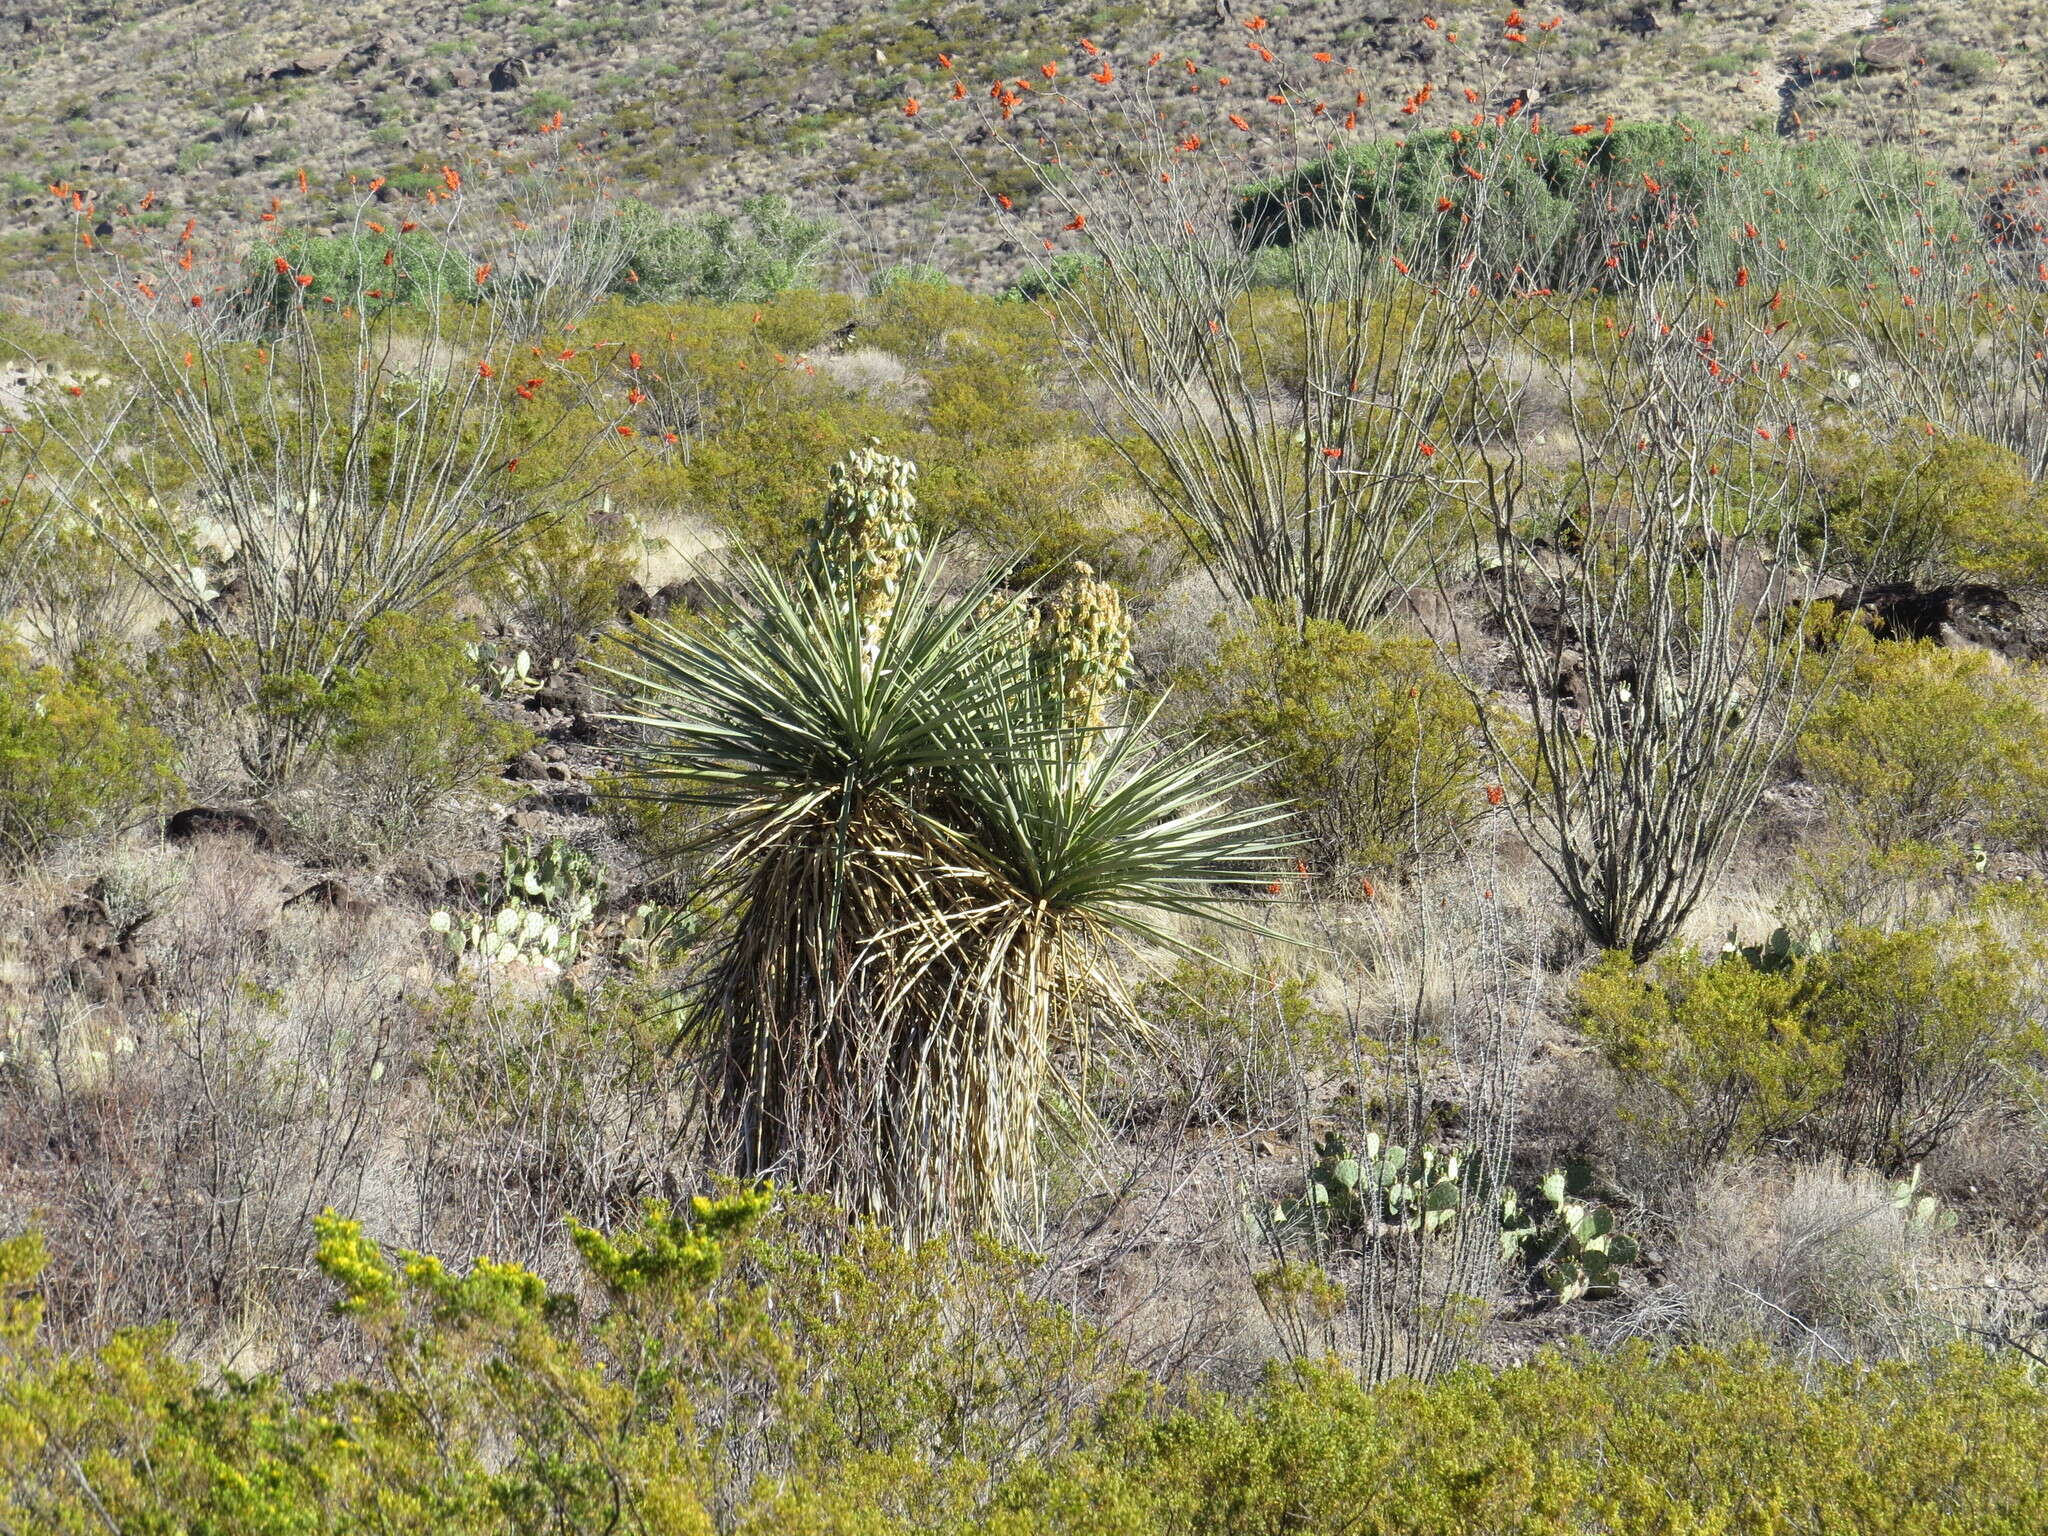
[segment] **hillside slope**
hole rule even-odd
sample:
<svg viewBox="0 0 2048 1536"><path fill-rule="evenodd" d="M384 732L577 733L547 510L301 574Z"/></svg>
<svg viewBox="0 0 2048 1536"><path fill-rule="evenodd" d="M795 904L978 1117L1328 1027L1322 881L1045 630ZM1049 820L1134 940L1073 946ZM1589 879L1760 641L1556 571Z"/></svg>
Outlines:
<svg viewBox="0 0 2048 1536"><path fill-rule="evenodd" d="M961 183L981 140L902 115L906 97L944 95L943 51L972 90L1050 59L1077 60L1084 35L1126 61L1155 49L1262 89L1287 83L1247 47L1246 17L1220 4L906 0L878 13L823 1L685 6L624 0L435 0L333 9L292 3L20 0L0 16L0 147L11 268L48 267L69 222L45 186L65 181L116 207L154 193L162 216L246 208L293 186L301 168L318 184L433 171L457 148L513 147L559 110L576 142L603 150L626 188L660 203L728 205L747 193L779 189L846 219L855 260L932 259L966 274L995 266ZM1941 0L1879 12L1857 0L1740 0L1709 6L1588 5L1563 11L1558 27L1516 34L1504 11L1445 13L1440 31L1424 30L1419 12L1318 2L1271 11L1268 38L1355 67L1361 131L1401 129L1401 102L1425 80L1523 92L1572 115L1689 115L1716 127L1765 132L1823 131L1921 146L1955 177L1994 180L2031 158L2048 94L2038 8ZM1461 28L1486 46L1455 58L1446 39Z"/></svg>

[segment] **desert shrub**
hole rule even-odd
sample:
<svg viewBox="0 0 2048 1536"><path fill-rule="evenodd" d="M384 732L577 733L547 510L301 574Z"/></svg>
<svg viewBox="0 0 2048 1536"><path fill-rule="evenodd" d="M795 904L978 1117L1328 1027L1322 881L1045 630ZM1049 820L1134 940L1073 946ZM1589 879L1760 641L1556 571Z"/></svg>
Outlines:
<svg viewBox="0 0 2048 1536"><path fill-rule="evenodd" d="M474 585L494 629L506 632L532 653L536 672L543 675L579 658L592 636L617 619L622 589L640 572L644 535L637 520L606 503L596 508L576 510L543 521L479 574Z"/></svg>
<svg viewBox="0 0 2048 1536"><path fill-rule="evenodd" d="M27 859L50 840L142 806L167 792L172 783L170 743L147 723L132 677L104 658L86 657L66 669L37 664L19 644L0 643L0 862Z"/></svg>
<svg viewBox="0 0 2048 1536"><path fill-rule="evenodd" d="M1690 1163L1799 1146L1898 1172L1938 1151L1970 1116L2005 1102L2010 1077L2042 1059L2038 949L2003 937L1989 914L1982 912L1894 932L1853 928L1831 938L1817 954L1673 954L1640 971L1611 954L1581 977L1576 1020L1622 1081L1622 1116L1640 1129L1645 1143Z"/></svg>
<svg viewBox="0 0 2048 1536"><path fill-rule="evenodd" d="M1284 243L1330 227L1354 228L1375 247L1402 251L1410 262L1458 262L1477 233L1480 269L1562 289L1611 275L1605 264L1615 232L1637 222L1669 231L1672 243L1621 242L1613 280L1626 281L1682 254L1703 284L1731 286L1745 254L1721 234L1766 210L1776 225L1803 231L1799 251L1790 254L1806 280L1824 284L1867 281L1851 254L1918 244L1929 230L1970 238L1975 224L1953 192L1930 199L1924 184L1936 171L1911 152L1873 150L1836 138L1781 140L1717 134L1683 121L1632 123L1585 135L1527 135L1517 123L1491 133L1439 129L1367 141L1245 189L1234 214L1241 231L1256 244ZM1484 166L1494 212L1475 232L1440 216L1439 199L1466 195L1466 165ZM1764 185L1774 193L1766 202L1753 200ZM1837 195L1845 184L1859 189L1854 197Z"/></svg>
<svg viewBox="0 0 2048 1536"><path fill-rule="evenodd" d="M465 1533L600 1529L615 1517L644 1532L824 1530L875 1500L912 1528L934 1517L966 1518L989 1477L1070 1444L1123 1374L1100 1335L1023 1290L1027 1260L993 1244L901 1248L886 1235L802 1204L770 1212L767 1196L741 1194L674 1211L659 1201L609 1231L569 1224L583 1272L575 1289L556 1289L519 1264L480 1259L460 1273L431 1256L391 1253L332 1213L317 1220L318 1257L369 1367L363 1376L299 1401L268 1380L205 1388L159 1333L126 1337L97 1357L59 1357L34 1341L38 1307L25 1293L42 1258L33 1237L0 1245L0 1497L7 1524L61 1530L84 1508L119 1512L123 1523L165 1520L182 1529L433 1529Z"/></svg>
<svg viewBox="0 0 2048 1536"><path fill-rule="evenodd" d="M1970 436L1927 437L1914 431L1886 440L1858 436L1848 444L1834 443L1834 461L1825 468L1816 521L1809 527L1807 541L1854 582L1910 581L1928 584L1968 578L2026 585L2048 574L2048 528L2036 506L2025 466L2016 453Z"/></svg>
<svg viewBox="0 0 2048 1536"><path fill-rule="evenodd" d="M1322 1099L1337 1078L1349 1069L1351 1037L1341 1016L1317 1004L1309 980L1266 972L1253 974L1209 960L1184 960L1169 974L1148 981L1134 1000L1139 1015L1178 1069L1196 1109L1215 1111L1258 1127L1288 1126Z"/></svg>
<svg viewBox="0 0 2048 1536"><path fill-rule="evenodd" d="M423 228L403 232L361 228L330 236L287 230L252 246L243 263L250 300L282 315L324 300L373 312L396 305L427 304L477 291L469 259Z"/></svg>
<svg viewBox="0 0 2048 1536"><path fill-rule="evenodd" d="M1980 839L2036 851L2048 843L2040 789L2048 754L2048 722L2025 680L2008 675L1983 652L1945 649L1931 642L1883 642L1853 629L1846 633L1837 694L1811 715L1797 743L1798 759L1807 777L1826 792L1842 825L1881 850L1909 843L1938 844Z"/></svg>
<svg viewBox="0 0 2048 1536"><path fill-rule="evenodd" d="M1402 867L1451 854L1480 803L1477 787L1484 754L1471 704L1460 684L1440 666L1426 638L1392 631L1361 633L1315 619L1300 628L1269 605L1258 605L1248 620L1224 634L1214 659L1187 681L1192 720L1217 740L1252 751L1269 762L1258 783L1260 794L1292 802L1295 827L1306 843L1306 857L1323 873L1348 865Z"/></svg>
<svg viewBox="0 0 2048 1536"><path fill-rule="evenodd" d="M330 689L300 705L322 715L329 758L347 786L381 816L396 819L395 831L452 795L481 789L503 764L533 741L532 733L495 716L475 683L475 669L464 649L474 632L468 625L388 613L370 622L365 660Z"/></svg>
<svg viewBox="0 0 2048 1536"><path fill-rule="evenodd" d="M623 201L611 218L579 222L574 238L617 270L610 291L654 303L699 298L720 302L762 300L809 283L834 230L829 221L798 216L784 196L765 194L745 200L738 215L709 214L686 220L673 219L634 199Z"/></svg>
<svg viewBox="0 0 2048 1536"><path fill-rule="evenodd" d="M1828 1150L1896 1174L1941 1149L1970 1116L2004 1101L2010 1074L2040 1064L2047 1049L2040 990L2041 944L2002 938L1988 916L1972 916L1890 932L1850 929L1819 962L1822 985L1807 1013L1819 1035L1847 1042L1842 1083L1822 1109L1815 1139Z"/></svg>
<svg viewBox="0 0 2048 1536"><path fill-rule="evenodd" d="M995 1249L898 1248L875 1232L765 1216L761 1196L731 1196L677 1211L658 1203L612 1231L572 1225L583 1283L561 1290L516 1264L389 1253L352 1221L322 1217L319 1258L366 1369L325 1391L298 1397L270 1379L206 1381L162 1330L125 1336L94 1355L63 1355L38 1341L40 1243L30 1234L0 1244L0 1516L14 1530L434 1530L469 1536L613 1528L681 1536L710 1532L1146 1536L1195 1531L1413 1536L1604 1529L1740 1536L1909 1535L1933 1528L2014 1533L2037 1528L2048 1507L2038 1472L2048 1448L2048 1395L2022 1368L1961 1347L1887 1365L1776 1364L1760 1350L1547 1351L1521 1367L1366 1387L1331 1366L1279 1371L1250 1396L1208 1393L1171 1412L1070 1316L1022 1293L1023 1261Z"/></svg>
<svg viewBox="0 0 2048 1536"><path fill-rule="evenodd" d="M1576 1022L1622 1080L1621 1112L1648 1148L1682 1162L1706 1163L1723 1156L1740 1156L1797 1132L1842 1083L1844 1044L1810 1026L1807 1011L1821 985L1803 958L1773 970L1753 965L1739 955L1709 959L1679 950L1639 970L1622 954L1610 953L1582 976L1576 994Z"/></svg>

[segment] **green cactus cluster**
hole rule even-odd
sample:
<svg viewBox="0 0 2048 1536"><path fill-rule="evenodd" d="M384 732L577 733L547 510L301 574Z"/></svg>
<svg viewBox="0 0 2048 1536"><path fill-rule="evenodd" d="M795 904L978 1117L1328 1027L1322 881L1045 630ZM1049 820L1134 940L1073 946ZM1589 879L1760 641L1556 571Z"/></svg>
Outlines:
<svg viewBox="0 0 2048 1536"><path fill-rule="evenodd" d="M826 505L813 530L809 555L826 581L848 584L863 619L864 638L872 656L895 608L906 563L916 552L921 541L915 518L915 463L882 453L873 445L854 450L830 468Z"/></svg>
<svg viewBox="0 0 2048 1536"><path fill-rule="evenodd" d="M1942 1205L1939 1197L1921 1189L1922 1167L1916 1163L1907 1179L1894 1182L1888 1191L1892 1205L1902 1213L1908 1225L1936 1234L1952 1230L1957 1224L1956 1214Z"/></svg>
<svg viewBox="0 0 2048 1536"><path fill-rule="evenodd" d="M544 681L533 673L530 651L522 648L509 652L494 641L483 640L464 644L465 655L477 668L481 685L488 696L497 699L527 695L538 692Z"/></svg>
<svg viewBox="0 0 2048 1536"><path fill-rule="evenodd" d="M484 910L466 920L445 909L431 914L429 928L442 935L456 958L472 957L486 964L524 964L550 973L567 968L579 958L605 882L602 871L590 858L561 839L552 839L537 850L509 843L502 850L499 877L486 883Z"/></svg>
<svg viewBox="0 0 2048 1536"><path fill-rule="evenodd" d="M1301 1194L1252 1212L1255 1234L1283 1241L1299 1237L1320 1258L1328 1254L1335 1234L1355 1234L1376 1226L1431 1237L1456 1220L1466 1200L1466 1159L1460 1151L1427 1146L1414 1150L1385 1142L1376 1132L1367 1132L1362 1148L1356 1152L1333 1130L1315 1145L1316 1158Z"/></svg>
<svg viewBox="0 0 2048 1536"><path fill-rule="evenodd" d="M1502 1199L1502 1257L1528 1259L1537 1277L1560 1303L1612 1295L1619 1286L1619 1271L1635 1260L1639 1251L1635 1239L1617 1230L1612 1213L1576 1195L1564 1171L1554 1169L1539 1185L1542 1206L1524 1211L1512 1190Z"/></svg>
<svg viewBox="0 0 2048 1536"><path fill-rule="evenodd" d="M1787 928L1781 925L1763 943L1742 945L1733 929L1723 947L1723 954L1738 955L1758 972L1775 973L1790 970L1799 962L1823 953L1832 947L1832 935L1825 931L1817 931L1802 938L1795 938Z"/></svg>

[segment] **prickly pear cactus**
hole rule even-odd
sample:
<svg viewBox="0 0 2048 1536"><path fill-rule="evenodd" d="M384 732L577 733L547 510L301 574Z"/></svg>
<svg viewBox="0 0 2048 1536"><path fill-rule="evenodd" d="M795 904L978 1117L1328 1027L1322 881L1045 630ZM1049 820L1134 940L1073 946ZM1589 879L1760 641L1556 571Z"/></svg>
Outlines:
<svg viewBox="0 0 2048 1536"><path fill-rule="evenodd" d="M814 529L811 552L822 574L830 581L846 584L861 616L867 654L872 658L897 604L904 567L919 545L913 484L917 468L912 462L882 453L873 447L855 449L830 469L826 506Z"/></svg>
<svg viewBox="0 0 2048 1536"><path fill-rule="evenodd" d="M1467 1166L1462 1152L1426 1146L1417 1151L1385 1142L1376 1132L1368 1132L1357 1153L1333 1130L1315 1145L1316 1156L1301 1195L1249 1212L1255 1233L1285 1243L1290 1239L1302 1242L1319 1261L1332 1253L1336 1235L1356 1237L1372 1230L1432 1238L1457 1221L1465 1201Z"/></svg>
<svg viewBox="0 0 2048 1536"><path fill-rule="evenodd" d="M1539 1188L1548 1212L1523 1212L1512 1191L1502 1200L1503 1256L1525 1255L1531 1260L1535 1274L1561 1304L1611 1294L1620 1286L1620 1271L1636 1259L1639 1247L1633 1238L1616 1230L1612 1213L1572 1196L1564 1171L1552 1171Z"/></svg>
<svg viewBox="0 0 2048 1536"><path fill-rule="evenodd" d="M428 926L443 937L454 957L490 964L518 964L552 974L576 963L604 885L603 873L585 854L557 838L535 850L509 844L502 851L500 876L494 887L486 883L484 912L465 918L444 909L432 913Z"/></svg>
<svg viewBox="0 0 2048 1536"><path fill-rule="evenodd" d="M1065 697L1068 724L1093 730L1107 723L1107 704L1126 686L1131 668L1132 623L1122 597L1114 586L1098 578L1090 566L1077 560L1068 579L1053 593L1031 630L1030 644L1050 665Z"/></svg>

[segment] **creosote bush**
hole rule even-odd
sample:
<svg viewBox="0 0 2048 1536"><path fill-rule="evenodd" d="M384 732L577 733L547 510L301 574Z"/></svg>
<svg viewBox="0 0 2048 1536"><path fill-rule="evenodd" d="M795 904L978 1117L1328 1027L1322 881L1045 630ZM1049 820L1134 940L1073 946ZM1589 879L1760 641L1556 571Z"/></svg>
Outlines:
<svg viewBox="0 0 2048 1536"><path fill-rule="evenodd" d="M2048 770L2048 720L2027 677L2011 675L1996 659L1981 651L1946 648L1932 642L1879 640L1852 626L1844 631L1838 690L1807 722L1796 744L1800 766L1826 792L1840 828L1881 851L1907 844L1960 845L1975 841L2038 853L2048 850L2048 817L2042 810L2043 773Z"/></svg>
<svg viewBox="0 0 2048 1536"><path fill-rule="evenodd" d="M1929 437L1911 430L1888 441L1838 433L1820 486L1817 515L1805 542L1855 583L1916 582L1924 585L1967 579L2019 586L2037 585L2048 573L2048 538L2023 461L2016 452L1967 435Z"/></svg>
<svg viewBox="0 0 2048 1536"><path fill-rule="evenodd" d="M1670 954L1641 972L1612 954L1582 977L1577 996L1577 1021L1623 1081L1623 1115L1646 1143L1690 1164L1800 1147L1897 1173L1941 1150L1970 1118L2010 1102L2012 1076L2038 1067L2045 1051L2040 944L2007 938L1989 908L1942 923L1889 932L1851 928L1831 937L1814 955Z"/></svg>
<svg viewBox="0 0 2048 1536"><path fill-rule="evenodd" d="M19 644L0 642L0 862L14 863L33 855L53 838L85 830L97 821L140 808L168 793L173 783L171 743L145 722L134 679L106 657L86 658L68 670L36 664Z"/></svg>
<svg viewBox="0 0 2048 1536"><path fill-rule="evenodd" d="M1280 1371L1244 1402L1208 1393L1173 1411L1088 1328L1020 1291L1021 1260L992 1246L899 1248L875 1230L842 1228L744 1193L676 1208L658 1201L610 1230L571 1224L583 1282L559 1289L517 1264L392 1252L332 1212L318 1220L319 1261L367 1370L305 1397L264 1378L208 1382L160 1330L126 1335L92 1355L64 1356L39 1342L41 1243L31 1234L0 1241L0 1517L12 1529L435 1530L466 1536L619 1528L661 1536L842 1532L1097 1536L1283 1530L1321 1536L1451 1536L1472 1531L1666 1530L1691 1536L1908 1536L1931 1527L2021 1533L2048 1516L2038 1472L2048 1446L2048 1398L2023 1370L1962 1348L1883 1366L1777 1366L1759 1351L1547 1352L1520 1368L1366 1387L1327 1366Z"/></svg>
<svg viewBox="0 0 2048 1536"><path fill-rule="evenodd" d="M1402 870L1454 854L1477 810L1485 749L1467 692L1442 668L1428 639L1390 629L1360 633L1314 618L1299 626L1268 603L1259 603L1245 621L1224 630L1214 658L1181 685L1195 726L1214 739L1260 753L1269 761L1256 783L1261 796L1288 803L1307 858L1320 874L1354 868Z"/></svg>

